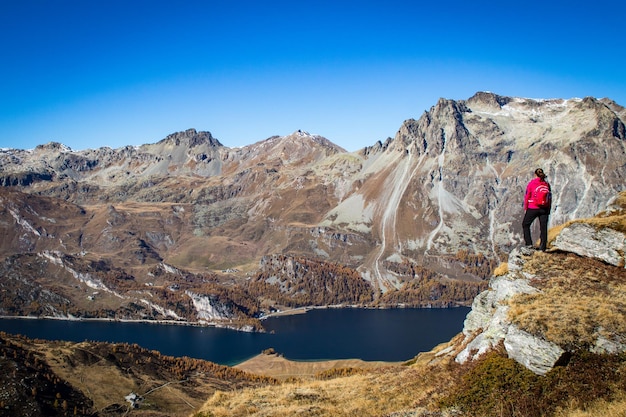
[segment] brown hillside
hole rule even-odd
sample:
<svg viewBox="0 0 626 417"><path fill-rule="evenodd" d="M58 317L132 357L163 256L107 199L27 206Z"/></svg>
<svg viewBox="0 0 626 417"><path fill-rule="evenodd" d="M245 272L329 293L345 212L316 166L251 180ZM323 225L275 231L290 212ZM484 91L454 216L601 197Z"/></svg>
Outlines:
<svg viewBox="0 0 626 417"><path fill-rule="evenodd" d="M176 358L162 355L158 352L144 349L136 345L85 342L79 343L33 340L1 333L0 338L0 363L5 371L0 376L3 410L2 416L80 415L111 416L131 415L136 416L185 416L198 407L211 395L217 391L240 389L251 386L274 385L277 381L272 378L253 375L236 369L186 357ZM143 398L138 409L134 409L125 397L133 392Z"/></svg>

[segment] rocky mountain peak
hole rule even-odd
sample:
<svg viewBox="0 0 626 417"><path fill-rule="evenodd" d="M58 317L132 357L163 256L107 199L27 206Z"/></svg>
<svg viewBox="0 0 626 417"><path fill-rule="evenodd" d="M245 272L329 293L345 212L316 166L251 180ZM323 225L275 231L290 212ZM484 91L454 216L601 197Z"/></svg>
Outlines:
<svg viewBox="0 0 626 417"><path fill-rule="evenodd" d="M405 149L412 149L419 154L441 155L445 152L455 152L471 144L472 139L464 125L464 113L470 112L464 102L441 98L430 110L422 115L419 120L410 119L405 121L396 135L396 143L392 144L391 148L398 151L398 147Z"/></svg>
<svg viewBox="0 0 626 417"><path fill-rule="evenodd" d="M346 152L344 149L336 145L327 139L318 135L314 135L302 130L298 130L288 135L282 136L273 136L257 143L244 147L238 154L237 159L242 161L249 160L257 163L261 160L266 161L263 163L274 163L290 165L292 166L299 165L303 168L314 162L318 162L332 155Z"/></svg>
<svg viewBox="0 0 626 417"><path fill-rule="evenodd" d="M281 141L286 142L290 142L304 146L315 146L313 147L321 146L322 148L326 148L332 152L345 152L345 150L332 142L326 138L322 136L314 134L301 130L298 130L288 135L284 136L273 137Z"/></svg>
<svg viewBox="0 0 626 417"><path fill-rule="evenodd" d="M46 144L36 146L35 150L38 151L43 151L64 152L71 152L72 150L70 147L58 142L53 141Z"/></svg>
<svg viewBox="0 0 626 417"><path fill-rule="evenodd" d="M501 108L513 100L509 97L502 96L489 92L477 92L476 94L467 100L468 106L482 106L496 108Z"/></svg>
<svg viewBox="0 0 626 417"><path fill-rule="evenodd" d="M622 120L626 118L626 108L625 108L614 101L608 98L603 98L599 100L607 106L610 110L619 115L619 116Z"/></svg>
<svg viewBox="0 0 626 417"><path fill-rule="evenodd" d="M184 131L172 133L158 143L164 143L171 144L175 146L183 146L191 148L205 144L214 147L219 147L223 146L217 139L212 136L210 132L206 131L197 132L195 129L191 128Z"/></svg>

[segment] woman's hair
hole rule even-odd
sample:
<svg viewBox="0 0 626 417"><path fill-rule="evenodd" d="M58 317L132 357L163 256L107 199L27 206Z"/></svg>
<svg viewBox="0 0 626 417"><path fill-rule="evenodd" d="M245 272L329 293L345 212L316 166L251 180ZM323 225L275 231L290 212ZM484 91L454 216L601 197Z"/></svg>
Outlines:
<svg viewBox="0 0 626 417"><path fill-rule="evenodd" d="M536 176L543 180L546 176L542 169L541 168L537 168L535 171Z"/></svg>

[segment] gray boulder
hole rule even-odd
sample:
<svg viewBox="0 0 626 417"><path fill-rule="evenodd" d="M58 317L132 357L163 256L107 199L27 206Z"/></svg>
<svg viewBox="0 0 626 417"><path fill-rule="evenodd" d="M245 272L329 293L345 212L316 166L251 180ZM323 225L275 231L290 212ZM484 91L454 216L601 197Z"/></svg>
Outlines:
<svg viewBox="0 0 626 417"><path fill-rule="evenodd" d="M520 329L513 325L508 327L508 331L504 338L504 345L509 356L510 357L536 374L543 375L553 368L565 352L564 350L557 345L535 336Z"/></svg>
<svg viewBox="0 0 626 417"><path fill-rule="evenodd" d="M625 266L626 235L619 231L609 228L600 228L588 223L584 223L574 222L564 228L552 243L553 247L560 250L575 253L582 256L594 258L615 266Z"/></svg>

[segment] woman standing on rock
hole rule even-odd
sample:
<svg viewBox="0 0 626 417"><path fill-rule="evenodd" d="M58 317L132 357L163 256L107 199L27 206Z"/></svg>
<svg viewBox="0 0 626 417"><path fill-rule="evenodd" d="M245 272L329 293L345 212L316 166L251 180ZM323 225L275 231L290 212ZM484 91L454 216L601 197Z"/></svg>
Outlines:
<svg viewBox="0 0 626 417"><path fill-rule="evenodd" d="M551 208L551 188L549 183L545 180L546 176L542 169L539 168L535 170L536 177L531 180L527 185L524 199L524 205L525 215L522 224L523 231L526 248L533 249L530 227L535 219L539 217L540 233L540 250L545 251L547 244L547 237L548 221Z"/></svg>

